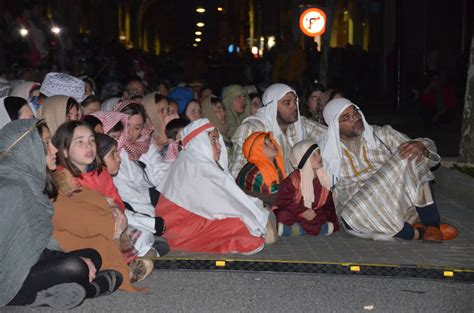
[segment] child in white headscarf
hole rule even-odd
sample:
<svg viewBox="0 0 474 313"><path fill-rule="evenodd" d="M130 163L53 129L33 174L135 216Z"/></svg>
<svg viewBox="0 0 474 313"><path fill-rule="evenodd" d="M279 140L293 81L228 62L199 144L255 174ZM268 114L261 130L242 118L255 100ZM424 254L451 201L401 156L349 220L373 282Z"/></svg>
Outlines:
<svg viewBox="0 0 474 313"><path fill-rule="evenodd" d="M305 233L312 235L326 236L338 230L339 226L331 193L329 188L327 175L322 167L322 161L319 147L313 140L305 140L298 143L292 148L290 157L292 165L295 170L286 178L280 186L278 191L276 205L278 208L276 212L278 222L278 232L280 236L299 235Z"/></svg>

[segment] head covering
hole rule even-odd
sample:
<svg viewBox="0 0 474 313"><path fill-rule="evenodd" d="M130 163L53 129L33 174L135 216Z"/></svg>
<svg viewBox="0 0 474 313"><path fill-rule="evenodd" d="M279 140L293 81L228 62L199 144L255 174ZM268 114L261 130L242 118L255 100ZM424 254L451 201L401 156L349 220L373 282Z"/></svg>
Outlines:
<svg viewBox="0 0 474 313"><path fill-rule="evenodd" d="M4 97L9 96L12 88L8 80L5 79L0 77L0 97Z"/></svg>
<svg viewBox="0 0 474 313"><path fill-rule="evenodd" d="M113 147L117 145L117 141L108 135L99 133L94 137L96 137L97 145L97 154L102 161L107 154L107 153L111 151Z"/></svg>
<svg viewBox="0 0 474 313"><path fill-rule="evenodd" d="M128 128L128 115L124 113L112 111L110 112L98 111L91 114L93 116L97 118L101 121L103 126L104 134L108 134L120 121L124 127L120 137L117 141L118 143L118 151L122 148L126 140Z"/></svg>
<svg viewBox="0 0 474 313"><path fill-rule="evenodd" d="M209 132L216 128L205 117L191 123L182 130L184 149L162 179L157 188L167 199L193 213L208 219L239 218L243 221L252 235L259 236L265 234L269 211L264 209L262 201L246 195L237 185L234 179L227 169L227 154L223 150L220 155L219 167L213 159L212 149L209 137ZM224 143L220 136L218 141L223 149ZM197 197L194 195L202 195Z"/></svg>
<svg viewBox="0 0 474 313"><path fill-rule="evenodd" d="M201 104L202 109L203 117L207 118L213 125L217 127L220 133L224 140L224 142L230 142L230 140L227 135L228 131L228 125L226 124L222 124L216 116L214 112L213 105L210 99L216 96L210 96L205 99Z"/></svg>
<svg viewBox="0 0 474 313"><path fill-rule="evenodd" d="M121 136L118 141L118 146L124 148L128 155L130 160L134 161L140 159L141 155L147 153L149 149L151 142L151 134L153 131L153 124L147 116L145 122L139 138L134 142L129 142L128 137L128 131L121 132L126 136ZM133 100L123 100L114 105L113 111L120 112L124 108L133 103L137 103ZM128 121L129 116L126 120ZM128 122L127 125L128 128Z"/></svg>
<svg viewBox="0 0 474 313"><path fill-rule="evenodd" d="M160 94L154 92L149 94L148 94L143 98L142 103L153 125L154 129L152 136L156 140L160 134L163 138L167 138L164 132L166 121L166 115L164 118L160 117L157 111L157 104L155 101L155 94ZM167 101L166 97L162 99Z"/></svg>
<svg viewBox="0 0 474 313"><path fill-rule="evenodd" d="M11 96L15 96L23 98L27 100L31 99L30 98L30 94L32 90L33 89L40 86L40 84L35 82L27 81L25 81L16 86L12 91Z"/></svg>
<svg viewBox="0 0 474 313"><path fill-rule="evenodd" d="M19 111L23 106L28 105L27 101L22 98L9 96L7 97L0 98L0 129L6 124L13 120L17 120L19 117Z"/></svg>
<svg viewBox="0 0 474 313"><path fill-rule="evenodd" d="M98 125L102 125L102 122L96 117L90 114L90 115L83 116L81 120L90 126L93 131L94 129L94 134L95 132L95 127Z"/></svg>
<svg viewBox="0 0 474 313"><path fill-rule="evenodd" d="M323 113L324 119L328 127L328 129L321 139L321 148L324 165L328 173L331 176L330 183L331 188L336 183L340 176L340 164L342 157L339 124L339 117L344 110L353 105L356 109L360 110L359 107L346 98L339 98L330 101L324 109ZM367 144L371 149L376 147L372 126L368 125L362 112L360 112L364 125L365 129L363 133L363 136Z"/></svg>
<svg viewBox="0 0 474 313"><path fill-rule="evenodd" d="M66 115L67 103L70 97L61 95L48 97L40 108L38 112L38 117L45 120L47 124L52 137L60 125L66 122Z"/></svg>
<svg viewBox="0 0 474 313"><path fill-rule="evenodd" d="M229 127L228 136L232 137L235 132L242 122L246 118L250 115L251 108L250 101L248 95L243 87L239 85L229 85L223 89L222 94L222 98L223 102L226 112L226 123ZM245 108L243 113L236 113L232 108L232 103L234 98L239 96L244 94L245 98Z"/></svg>
<svg viewBox="0 0 474 313"><path fill-rule="evenodd" d="M42 84L41 83L40 93L44 94L45 96L49 97L57 95L62 95L74 98L79 103L83 101L85 97L85 83L81 80L77 78L64 73L51 72L47 74Z"/></svg>
<svg viewBox="0 0 474 313"><path fill-rule="evenodd" d="M168 97L177 102L179 107L179 113L184 113L185 108L188 102L194 98L194 96L193 92L190 88L186 87L176 87L172 89L168 92Z"/></svg>
<svg viewBox="0 0 474 313"><path fill-rule="evenodd" d="M315 177L315 174L310 162L309 157L321 149L319 147L313 140L303 140L294 145L294 146L291 150L290 158L293 168L300 171L300 186L301 194L303 198L304 206L308 208L312 208L312 204L315 200L314 194L313 181ZM316 174L323 188L323 193L318 200L317 208L324 204L329 193L327 182L327 177L322 169L318 169Z"/></svg>
<svg viewBox="0 0 474 313"><path fill-rule="evenodd" d="M101 106L101 111L112 111L113 108L121 99L117 97L112 97L114 98L110 98L104 101Z"/></svg>
<svg viewBox="0 0 474 313"><path fill-rule="evenodd" d="M283 134L281 129L277 121L278 103L279 100L284 97L287 93L292 92L296 95L296 91L287 85L285 84L277 83L268 87L265 91L262 98L263 107L262 107L257 111L256 115L248 117L247 120L254 119L261 121L265 126L265 131L271 131L278 142L280 140L279 137ZM303 127L302 127L298 103L297 101L298 119L294 124L296 131L297 141L303 140L304 134Z"/></svg>
<svg viewBox="0 0 474 313"><path fill-rule="evenodd" d="M273 182L280 183L280 177L277 169L272 161L264 155L263 151L265 138L269 138L272 143L277 147L278 153L275 160L284 177L286 176L285 173L283 157L281 149L271 132L253 132L245 141L243 145L243 154L249 162L255 164L261 173L265 184L271 186Z"/></svg>
<svg viewBox="0 0 474 313"><path fill-rule="evenodd" d="M0 238L2 238L2 248L0 252L1 267L0 274L0 307L6 305L17 294L33 265L37 263L40 255L50 242L52 230L51 219L53 210L52 205L47 196L42 192L45 186L46 172L46 162L43 144L36 127L37 119L15 120L5 126L0 132L0 202L2 206L0 213Z"/></svg>

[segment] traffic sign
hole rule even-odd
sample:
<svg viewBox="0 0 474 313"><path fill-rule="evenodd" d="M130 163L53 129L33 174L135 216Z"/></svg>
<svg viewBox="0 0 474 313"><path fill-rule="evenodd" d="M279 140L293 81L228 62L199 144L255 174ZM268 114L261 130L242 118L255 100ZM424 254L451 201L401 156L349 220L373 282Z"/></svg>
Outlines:
<svg viewBox="0 0 474 313"><path fill-rule="evenodd" d="M299 24L301 31L308 36L313 37L323 34L325 32L326 18L326 14L321 9L317 8L309 8L300 15Z"/></svg>

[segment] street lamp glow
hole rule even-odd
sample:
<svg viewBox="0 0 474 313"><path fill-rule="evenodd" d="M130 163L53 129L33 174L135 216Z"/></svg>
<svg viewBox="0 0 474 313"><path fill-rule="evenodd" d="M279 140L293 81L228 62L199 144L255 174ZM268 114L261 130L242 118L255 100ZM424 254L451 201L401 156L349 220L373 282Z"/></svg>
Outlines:
<svg viewBox="0 0 474 313"><path fill-rule="evenodd" d="M196 47L199 45L197 43L192 43L194 44L191 46Z"/></svg>
<svg viewBox="0 0 474 313"><path fill-rule="evenodd" d="M62 31L61 30L59 27L55 26L51 28L51 32L57 35L58 34Z"/></svg>
<svg viewBox="0 0 474 313"><path fill-rule="evenodd" d="M201 42L201 38L197 37L199 38L195 38L196 43L197 42Z"/></svg>
<svg viewBox="0 0 474 313"><path fill-rule="evenodd" d="M201 31L197 31L196 30L195 35L200 36L202 35L202 32Z"/></svg>
<svg viewBox="0 0 474 313"><path fill-rule="evenodd" d="M257 46L253 46L251 49L252 54L256 55L257 53L258 55L259 50Z"/></svg>
<svg viewBox="0 0 474 313"><path fill-rule="evenodd" d="M200 7L196 9L196 12L201 13L205 13L206 11L204 8Z"/></svg>
<svg viewBox="0 0 474 313"><path fill-rule="evenodd" d="M220 13L221 11L222 13L223 9L222 7L218 7L217 9Z"/></svg>
<svg viewBox="0 0 474 313"><path fill-rule="evenodd" d="M195 25L198 27L203 27L206 25L202 22L199 22Z"/></svg>
<svg viewBox="0 0 474 313"><path fill-rule="evenodd" d="M28 30L24 28L21 28L19 31L20 35L24 37L28 35Z"/></svg>

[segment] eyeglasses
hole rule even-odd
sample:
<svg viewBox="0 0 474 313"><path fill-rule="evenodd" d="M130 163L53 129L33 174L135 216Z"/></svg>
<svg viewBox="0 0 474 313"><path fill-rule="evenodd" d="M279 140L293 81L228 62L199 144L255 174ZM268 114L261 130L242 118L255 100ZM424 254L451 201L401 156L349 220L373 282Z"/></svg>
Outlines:
<svg viewBox="0 0 474 313"><path fill-rule="evenodd" d="M357 118L361 117L361 114L359 109L355 109L352 113L349 112L340 117L339 120L340 123L343 122L353 121L359 119Z"/></svg>

